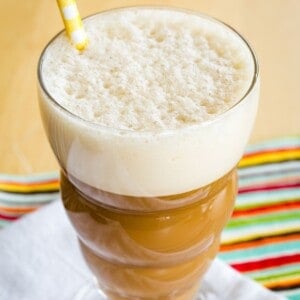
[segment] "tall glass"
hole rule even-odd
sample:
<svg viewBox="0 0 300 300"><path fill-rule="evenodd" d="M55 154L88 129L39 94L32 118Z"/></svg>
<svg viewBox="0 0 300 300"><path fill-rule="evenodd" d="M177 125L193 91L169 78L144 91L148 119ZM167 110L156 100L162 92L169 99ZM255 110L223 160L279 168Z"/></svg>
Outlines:
<svg viewBox="0 0 300 300"><path fill-rule="evenodd" d="M55 39L51 40L41 56L38 70L40 107L45 129L52 148L61 167L61 184L62 200L70 220L77 234L83 255L101 289L109 299L193 299L199 288L201 279L218 251L221 233L232 212L237 190L236 167L249 137L255 118L258 100L259 86L257 61L247 42L230 27L209 17L192 12L188 12L215 23L236 36L247 50L253 61L252 81L245 95L231 108L214 119L197 125L174 130L140 131L122 130L104 127L85 120L73 114L59 104L57 100L47 90L43 73L43 59L48 47Z"/></svg>

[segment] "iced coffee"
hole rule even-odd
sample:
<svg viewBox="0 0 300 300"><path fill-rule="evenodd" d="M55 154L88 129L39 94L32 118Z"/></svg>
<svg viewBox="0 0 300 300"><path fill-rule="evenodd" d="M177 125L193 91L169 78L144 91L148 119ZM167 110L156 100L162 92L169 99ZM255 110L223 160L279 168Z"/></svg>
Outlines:
<svg viewBox="0 0 300 300"><path fill-rule="evenodd" d="M236 167L241 157L252 128L257 108L259 86L255 56L245 40L231 28L209 17L188 11L166 8L135 7L108 11L85 18L84 23L89 40L88 48L80 52L71 46L64 32L56 36L44 50L39 64L40 104L43 121L51 145L61 167L61 183L62 199L68 215L77 233L83 255L100 287L110 299L193 299L203 276L218 251L221 233L232 212L237 189Z"/></svg>

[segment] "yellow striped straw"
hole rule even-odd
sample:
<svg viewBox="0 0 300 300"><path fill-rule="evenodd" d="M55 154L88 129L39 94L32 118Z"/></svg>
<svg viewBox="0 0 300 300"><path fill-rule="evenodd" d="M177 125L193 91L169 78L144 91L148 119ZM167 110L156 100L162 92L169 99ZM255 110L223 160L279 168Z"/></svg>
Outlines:
<svg viewBox="0 0 300 300"><path fill-rule="evenodd" d="M69 37L72 43L79 50L84 50L86 47L88 43L87 36L85 30L84 30L82 22L75 0L57 0L57 3L60 10L67 34Z"/></svg>

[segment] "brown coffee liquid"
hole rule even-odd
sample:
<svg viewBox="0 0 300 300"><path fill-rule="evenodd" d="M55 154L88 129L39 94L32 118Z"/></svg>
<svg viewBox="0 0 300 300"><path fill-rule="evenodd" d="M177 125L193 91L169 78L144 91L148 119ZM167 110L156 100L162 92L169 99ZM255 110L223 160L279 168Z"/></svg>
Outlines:
<svg viewBox="0 0 300 300"><path fill-rule="evenodd" d="M68 215L77 232L83 254L87 263L98 281L100 286L110 299L138 299L185 300L192 299L197 291L201 278L218 252L220 235L232 212L237 189L236 182L236 172L233 170L220 179L206 186L188 193L162 197L142 198L118 195L97 190L97 199L85 195L70 182L65 174L61 174L62 199ZM156 206L141 212L141 205L145 202L146 207L152 199ZM124 209L124 204L119 207L106 204L129 203L130 209ZM177 208L165 209L170 203ZM132 209L136 201L138 210ZM162 206L161 211L158 206L160 202Z"/></svg>

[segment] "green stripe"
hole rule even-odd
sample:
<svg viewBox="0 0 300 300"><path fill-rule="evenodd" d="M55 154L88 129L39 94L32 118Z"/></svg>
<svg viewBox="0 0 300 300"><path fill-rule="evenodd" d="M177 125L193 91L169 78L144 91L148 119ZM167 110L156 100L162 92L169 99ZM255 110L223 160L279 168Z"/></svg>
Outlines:
<svg viewBox="0 0 300 300"><path fill-rule="evenodd" d="M285 242L277 243L250 248L248 249L236 250L225 252L221 252L219 255L220 258L224 260L228 263L231 263L239 261L247 261L255 259L266 258L271 256L286 255L287 252L292 253L298 253L300 248L300 240L298 241L289 241Z"/></svg>
<svg viewBox="0 0 300 300"><path fill-rule="evenodd" d="M286 221L285 223L277 224L268 223L262 226L246 226L235 229L226 228L222 233L222 243L227 243L228 241L236 243L237 242L252 240L256 238L261 238L270 236L277 235L279 231L285 233L292 233L299 232L300 226L300 220L294 220L290 221Z"/></svg>
<svg viewBox="0 0 300 300"><path fill-rule="evenodd" d="M251 277L252 278L258 278L259 276L268 277L275 275L277 275L294 272L300 271L300 263L297 263L290 265L285 265L269 268L271 269L255 271L245 272L244 274Z"/></svg>
<svg viewBox="0 0 300 300"><path fill-rule="evenodd" d="M6 226L12 222L10 221L4 220L0 220L0 228L2 228Z"/></svg>
<svg viewBox="0 0 300 300"><path fill-rule="evenodd" d="M16 205L16 206L21 204L22 205L28 204L45 203L52 201L55 199L58 199L59 195L59 192L51 193L45 193L29 194L23 195L25 194L16 194L10 193L0 192L0 203L4 203L5 205L9 205L11 206Z"/></svg>
<svg viewBox="0 0 300 300"><path fill-rule="evenodd" d="M248 217L241 217L233 219L230 220L227 226L227 229L236 228L238 227L258 225L268 223L273 223L278 224L279 222L283 222L287 221L290 222L294 220L296 221L300 220L300 209L296 210L285 211L287 212L282 212L270 213L265 215L261 215Z"/></svg>
<svg viewBox="0 0 300 300"><path fill-rule="evenodd" d="M254 277L250 276L257 281L262 282L266 282L271 280L274 281L277 279L281 279L280 280L288 278L290 279L293 278L300 278L300 271L299 269L293 271L276 274L271 274L267 276L266 275L262 275Z"/></svg>
<svg viewBox="0 0 300 300"><path fill-rule="evenodd" d="M274 282L275 280L280 278L282 281L287 280L293 279L296 278L300 280L300 272L295 272L297 273L293 273L280 276L275 276L274 278ZM262 284L264 284L269 283L267 282L273 279L269 278L263 278L265 279L256 280L258 281Z"/></svg>

